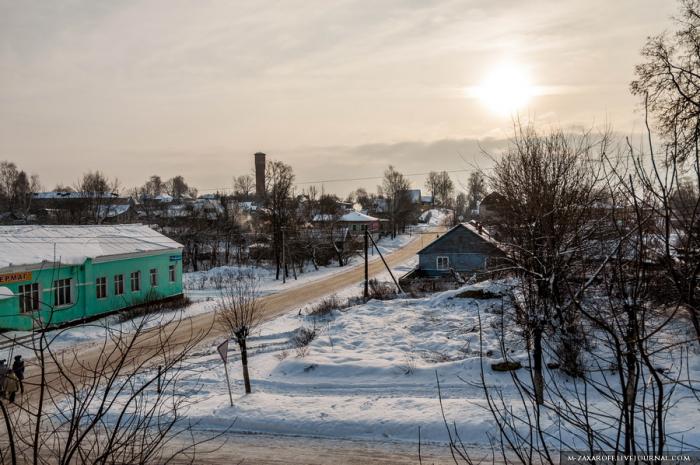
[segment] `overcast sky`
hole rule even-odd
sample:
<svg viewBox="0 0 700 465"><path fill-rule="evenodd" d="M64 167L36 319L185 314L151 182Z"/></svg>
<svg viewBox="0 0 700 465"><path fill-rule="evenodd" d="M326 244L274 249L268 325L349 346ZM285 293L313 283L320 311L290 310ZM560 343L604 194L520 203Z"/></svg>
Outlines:
<svg viewBox="0 0 700 465"><path fill-rule="evenodd" d="M122 1L0 0L0 158L14 161L25 170L38 173L48 190L58 182L73 184L85 170L100 169L128 186L140 184L154 172L166 178L180 173L202 190L230 186L232 177L252 170L252 153L262 151L293 166L299 182L379 176L388 163L407 173L463 169L479 158L479 143L490 148L510 134L511 117L496 112L464 90L479 83L502 63L515 63L541 91L520 112L542 124L591 127L612 124L617 132L628 133L641 129L638 102L627 90L645 38L669 28L676 3L666 0L482 0L438 1L420 0L182 1L178 0ZM325 190L344 194L357 185L376 186L378 179L325 184ZM418 188L423 181L417 176L412 179Z"/></svg>

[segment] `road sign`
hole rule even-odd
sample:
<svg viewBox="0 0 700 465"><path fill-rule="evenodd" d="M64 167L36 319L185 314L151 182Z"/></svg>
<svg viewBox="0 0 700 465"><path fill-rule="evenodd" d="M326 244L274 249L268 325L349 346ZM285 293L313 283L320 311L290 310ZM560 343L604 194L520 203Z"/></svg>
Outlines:
<svg viewBox="0 0 700 465"><path fill-rule="evenodd" d="M217 345L217 350L222 358L224 365L225 374L229 395L230 401L230 405L233 406L233 402L231 389L229 376L227 368L228 343L230 341L227 339L218 346Z"/></svg>
<svg viewBox="0 0 700 465"><path fill-rule="evenodd" d="M217 347L217 351L218 351L225 365L227 362L228 348L228 344L229 340L227 339Z"/></svg>

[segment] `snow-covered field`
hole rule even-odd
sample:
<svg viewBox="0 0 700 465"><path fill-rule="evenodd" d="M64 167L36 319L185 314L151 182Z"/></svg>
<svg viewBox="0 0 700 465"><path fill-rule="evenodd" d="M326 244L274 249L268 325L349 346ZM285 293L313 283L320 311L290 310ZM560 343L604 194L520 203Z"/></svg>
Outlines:
<svg viewBox="0 0 700 465"><path fill-rule="evenodd" d="M483 322L484 351L495 361L500 353L496 332L500 325L501 299L480 300L455 298L456 290L428 298L375 301L335 311L329 316L321 319L292 312L267 323L250 340L253 354L249 360L254 394L245 396L236 349L231 345L229 371L235 394L233 407L229 407L229 399L221 360L213 347L191 360L192 364L180 387L185 392L195 392L199 400L188 413L188 418L207 430L224 430L236 419L233 431L379 440L417 441L419 425L424 441L446 441L446 433L439 405L436 376L440 379L445 411L449 418L460 422L463 432L476 439L492 426L484 410L481 389L466 383L461 379L477 381L480 370L479 313ZM300 328L316 329L317 337L306 349L296 348L293 340ZM505 388L511 381L507 374L493 379ZM525 357L524 352L510 354L517 359ZM503 286L489 285L492 290Z"/></svg>
<svg viewBox="0 0 700 465"><path fill-rule="evenodd" d="M490 364L504 359L503 346L509 360L520 361L525 368L529 365L522 336L512 331L501 297L479 299L459 297L464 290L486 289L496 294L506 294L509 282L487 282L423 298L372 301L333 312L330 316L319 318L293 312L266 323L249 341L253 353L250 359L253 394L244 396L238 354L234 346L229 346L230 376L234 391L234 406L230 405L221 361L213 346L196 356L180 381L180 391L198 399L187 413L188 420L196 421L203 430L220 431L230 427L235 418L232 431L382 441L417 441L419 427L423 442L447 442L448 436L445 421L456 426L464 442L478 447L488 445L488 434L497 431L480 384L483 365L485 380L491 391L503 396L507 406L517 413L524 413L510 374L491 371ZM666 420L671 446L700 444L700 401L678 389ZM301 350L293 341L300 328L315 329L318 337ZM687 370L691 379L700 379L700 354L696 346L689 355ZM590 409L600 411L611 408L601 395L590 392ZM578 385L558 371L551 371L559 386L573 392ZM543 422L552 434L567 435L554 418L544 418ZM520 377L530 379L525 369L520 369ZM438 397L438 379L442 398L442 410ZM502 347L500 336L504 326L506 331ZM608 377L613 386L616 378L612 372ZM571 434L567 440L576 443Z"/></svg>

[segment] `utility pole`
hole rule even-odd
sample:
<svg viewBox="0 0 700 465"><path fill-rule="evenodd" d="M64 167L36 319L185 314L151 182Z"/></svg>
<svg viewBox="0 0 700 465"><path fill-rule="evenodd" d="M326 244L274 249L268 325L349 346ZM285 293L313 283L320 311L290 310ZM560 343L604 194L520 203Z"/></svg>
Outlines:
<svg viewBox="0 0 700 465"><path fill-rule="evenodd" d="M372 237L368 235L368 236L372 243L374 248L377 250L378 254L385 266L396 286L399 292L403 294L403 291L399 283L396 279L391 269L386 261L383 256L376 243Z"/></svg>
<svg viewBox="0 0 700 465"><path fill-rule="evenodd" d="M286 263L285 242L285 231L286 227L282 225L281 229L282 235L282 268L283 280L283 284L286 283Z"/></svg>
<svg viewBox="0 0 700 465"><path fill-rule="evenodd" d="M364 298L366 301L369 297L368 280L369 282L368 269L368 238L369 232L366 224L364 227Z"/></svg>

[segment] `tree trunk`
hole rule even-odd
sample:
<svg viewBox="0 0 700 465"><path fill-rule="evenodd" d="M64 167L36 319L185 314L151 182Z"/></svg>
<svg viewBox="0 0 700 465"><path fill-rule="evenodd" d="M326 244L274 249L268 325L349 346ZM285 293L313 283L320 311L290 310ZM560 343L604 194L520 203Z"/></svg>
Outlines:
<svg viewBox="0 0 700 465"><path fill-rule="evenodd" d="M542 371L543 367L542 358L543 360L542 339L542 328L538 326L533 331L533 379L535 398L537 404L541 406L544 402L543 397L543 390L544 384Z"/></svg>
<svg viewBox="0 0 700 465"><path fill-rule="evenodd" d="M238 341L241 352L241 358L245 388L246 395L252 393L251 387L248 368L247 347L247 343L246 338Z"/></svg>

